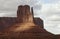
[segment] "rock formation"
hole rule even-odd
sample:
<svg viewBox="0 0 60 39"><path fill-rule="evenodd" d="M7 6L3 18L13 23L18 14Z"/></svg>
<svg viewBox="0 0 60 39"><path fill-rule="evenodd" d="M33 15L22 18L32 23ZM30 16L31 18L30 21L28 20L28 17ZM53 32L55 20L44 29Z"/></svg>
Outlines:
<svg viewBox="0 0 60 39"><path fill-rule="evenodd" d="M32 14L30 11L30 6L24 5L26 6L22 6L22 5L18 7L17 16L19 22L20 19L20 22L32 22L33 21Z"/></svg>
<svg viewBox="0 0 60 39"><path fill-rule="evenodd" d="M35 18L33 15L33 8L29 8L31 7L27 5L22 6L24 5L19 5L21 6L18 6L17 14L17 18L5 17L0 18L0 26L4 26L8 27L9 28L7 28L0 32L0 39L58 39L60 37L58 36L57 36L47 31L43 28L43 20L39 18ZM7 26L11 26L9 27ZM30 10L31 10L31 11L30 12Z"/></svg>

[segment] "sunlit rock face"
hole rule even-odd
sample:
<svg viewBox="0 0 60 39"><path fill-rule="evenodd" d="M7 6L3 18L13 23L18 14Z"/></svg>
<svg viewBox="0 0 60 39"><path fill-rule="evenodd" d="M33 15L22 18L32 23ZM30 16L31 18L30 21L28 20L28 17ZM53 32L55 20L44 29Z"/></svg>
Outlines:
<svg viewBox="0 0 60 39"><path fill-rule="evenodd" d="M54 35L51 33L50 33L43 28L43 20L39 18L34 18L33 15L33 7L32 9L29 7L31 6L26 5L22 6L24 5L20 5L19 7L18 5L17 16L16 18L8 18L6 17L0 19L3 21L0 22L0 26L3 22L3 26L6 26L7 23L7 27L8 26L12 26L8 28L3 30L3 31L0 32L0 39L55 39L56 38L55 35ZM31 10L30 12L30 8ZM7 20L7 21L6 22L6 20ZM11 24L12 25L10 25L10 24Z"/></svg>

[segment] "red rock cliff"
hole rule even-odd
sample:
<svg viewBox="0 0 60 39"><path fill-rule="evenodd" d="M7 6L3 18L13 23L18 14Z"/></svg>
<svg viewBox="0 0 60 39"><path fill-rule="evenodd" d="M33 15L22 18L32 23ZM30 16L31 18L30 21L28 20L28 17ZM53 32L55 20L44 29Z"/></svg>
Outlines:
<svg viewBox="0 0 60 39"><path fill-rule="evenodd" d="M24 6L21 5L18 7L18 10L17 10L17 18L11 18L11 19L10 18L3 18L6 21L7 19L9 19L14 22L11 22L12 23L12 25L10 25L11 27L10 27L6 29L3 32L0 33L0 39L55 39L60 36L55 37L55 35L47 31L43 28L43 20L40 19L40 18L35 18L33 17L33 8L32 11L30 11L30 6L27 5L24 5ZM3 22L4 25L6 22ZM8 23L11 23L8 21ZM1 18L2 19L2 18ZM13 19L13 20L12 19ZM14 20L14 21L13 20Z"/></svg>
<svg viewBox="0 0 60 39"><path fill-rule="evenodd" d="M23 6L22 5L18 7L17 16L19 22L32 22L33 21L32 14L30 11L30 6L27 5Z"/></svg>

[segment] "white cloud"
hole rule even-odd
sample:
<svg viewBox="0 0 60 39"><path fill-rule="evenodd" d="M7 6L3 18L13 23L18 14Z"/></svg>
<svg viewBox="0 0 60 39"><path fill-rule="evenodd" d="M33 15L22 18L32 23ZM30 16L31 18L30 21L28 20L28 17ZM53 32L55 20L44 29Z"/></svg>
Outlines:
<svg viewBox="0 0 60 39"><path fill-rule="evenodd" d="M42 6L41 13L46 14L44 15L49 16L55 14L60 14L60 4L56 3L58 4L43 4Z"/></svg>
<svg viewBox="0 0 60 39"><path fill-rule="evenodd" d="M0 17L16 17L16 15L18 4L18 0L0 0Z"/></svg>
<svg viewBox="0 0 60 39"><path fill-rule="evenodd" d="M47 19L51 21L60 21L60 16L58 15L51 15L53 16L49 16Z"/></svg>
<svg viewBox="0 0 60 39"><path fill-rule="evenodd" d="M52 3L42 3L42 7L40 11L41 15L43 15L43 17L42 17L44 21L44 26L45 24L44 28L48 31L55 34L60 34L60 26L59 28L60 24L59 26L60 22L60 0L56 0L55 4L54 2ZM41 16L40 15L40 17L41 17Z"/></svg>
<svg viewBox="0 0 60 39"><path fill-rule="evenodd" d="M45 24L45 27L46 25L45 29L50 32L54 34L60 34L60 23L55 24L57 23L52 23L52 20L50 25L49 23Z"/></svg>
<svg viewBox="0 0 60 39"><path fill-rule="evenodd" d="M15 0L4 0L2 1L0 0L0 10L6 10L7 9L9 10L12 9L10 10L14 9L12 10L16 9L17 5L17 1Z"/></svg>
<svg viewBox="0 0 60 39"><path fill-rule="evenodd" d="M49 4L54 3L55 3L59 1L60 1L60 0L41 0L41 2L46 4L47 3L51 3Z"/></svg>
<svg viewBox="0 0 60 39"><path fill-rule="evenodd" d="M5 13L0 13L0 17L17 17L17 14L13 12L5 12L7 13L3 12Z"/></svg>

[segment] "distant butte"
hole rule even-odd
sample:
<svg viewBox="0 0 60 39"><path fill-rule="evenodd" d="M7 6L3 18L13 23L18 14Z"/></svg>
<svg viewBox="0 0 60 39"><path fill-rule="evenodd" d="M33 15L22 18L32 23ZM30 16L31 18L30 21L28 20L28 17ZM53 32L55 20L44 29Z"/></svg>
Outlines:
<svg viewBox="0 0 60 39"><path fill-rule="evenodd" d="M28 5L23 5L25 6L21 5L19 7L18 5L17 16L18 17L0 17L0 28L1 26L0 31L0 39L56 39L60 39L59 36L60 38L60 35L55 35L45 30L43 24L43 20L40 18L38 18L34 17L33 6L32 8Z"/></svg>

